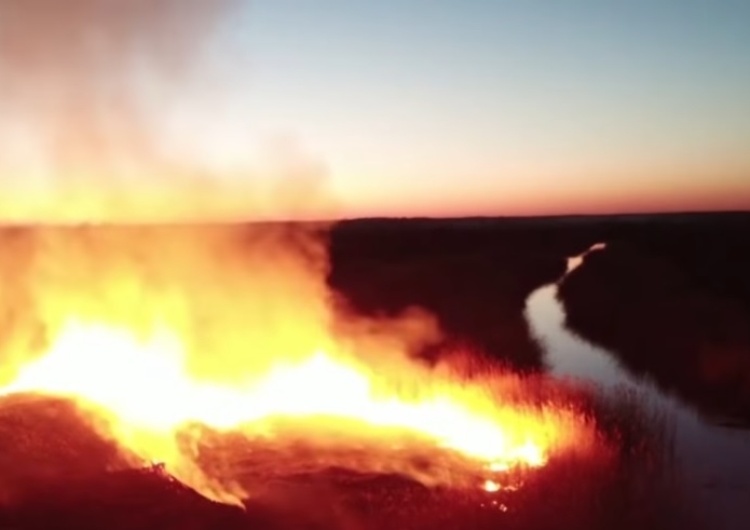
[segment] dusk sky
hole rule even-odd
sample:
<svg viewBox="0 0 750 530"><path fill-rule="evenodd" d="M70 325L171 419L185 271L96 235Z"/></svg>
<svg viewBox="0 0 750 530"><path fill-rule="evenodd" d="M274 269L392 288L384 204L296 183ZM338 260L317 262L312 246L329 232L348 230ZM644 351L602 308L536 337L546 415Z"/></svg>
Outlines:
<svg viewBox="0 0 750 530"><path fill-rule="evenodd" d="M275 137L287 138L291 147L282 147L276 156L302 166L297 201L313 193L336 206L335 215L498 215L750 208L750 2L693 0L566 1L442 0L259 0L243 2L219 23L193 83L182 86L169 112L155 105L160 143L202 162L219 182L284 179L276 170L263 177L260 170ZM296 177L287 177L282 187L287 190Z"/></svg>

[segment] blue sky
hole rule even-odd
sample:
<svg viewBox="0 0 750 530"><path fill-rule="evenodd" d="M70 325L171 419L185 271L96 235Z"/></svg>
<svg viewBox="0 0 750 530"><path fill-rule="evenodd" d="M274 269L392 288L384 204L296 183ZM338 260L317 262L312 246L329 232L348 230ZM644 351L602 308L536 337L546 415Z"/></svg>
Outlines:
<svg viewBox="0 0 750 530"><path fill-rule="evenodd" d="M317 194L339 205L339 215L437 215L516 214L750 208L750 1L632 0L624 1L566 0L237 0L240 9L227 14L205 55L194 57L196 77L159 98L154 96L149 113L168 119L152 130L186 162L212 165L216 182L279 181L279 171L260 171L275 137L291 138L277 156L303 176L319 179Z"/></svg>
<svg viewBox="0 0 750 530"><path fill-rule="evenodd" d="M343 1L260 0L249 3L244 14L232 20L235 42L246 61L247 86L242 96L252 127L259 135L288 132L328 164L332 186L351 204L374 210L402 202L401 197L418 193L435 208L483 209L515 210L504 196L523 202L520 209L556 209L556 205L534 200L534 193L560 194L559 208L599 208L592 201L600 193L606 209L611 194L659 196L678 184L684 193L742 189L750 197L750 116L750 2L675 0L612 2L588 1L419 0ZM692 198L678 194L675 207L693 207Z"/></svg>

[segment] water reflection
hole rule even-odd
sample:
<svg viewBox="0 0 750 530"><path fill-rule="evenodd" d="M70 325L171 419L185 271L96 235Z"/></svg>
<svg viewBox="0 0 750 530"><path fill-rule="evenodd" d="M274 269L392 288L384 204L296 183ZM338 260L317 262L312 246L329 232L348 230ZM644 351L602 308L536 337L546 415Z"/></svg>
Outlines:
<svg viewBox="0 0 750 530"><path fill-rule="evenodd" d="M586 255L593 251L602 250L606 248L606 243L601 243L601 242L593 245L585 252L579 255L570 257L567 260L567 267L565 275L570 274L573 270L577 268L582 264L584 259Z"/></svg>
<svg viewBox="0 0 750 530"><path fill-rule="evenodd" d="M532 333L545 349L545 361L551 373L560 377L571 377L594 381L605 391L618 387L628 387L643 395L645 400L667 411L672 418L675 429L675 452L679 468L686 482L706 506L717 528L746 529L750 524L750 432L721 426L709 422L683 403L661 391L645 377L637 378L622 368L610 352L590 343L565 328L565 315L563 307L557 298L557 284L549 284L535 291L527 300L526 314ZM583 256L569 259L568 272L580 264Z"/></svg>

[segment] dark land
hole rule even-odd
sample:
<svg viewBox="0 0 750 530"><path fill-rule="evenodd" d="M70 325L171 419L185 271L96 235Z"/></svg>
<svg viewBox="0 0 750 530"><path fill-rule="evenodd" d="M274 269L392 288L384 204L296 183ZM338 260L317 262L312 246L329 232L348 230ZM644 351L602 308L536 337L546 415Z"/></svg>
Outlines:
<svg viewBox="0 0 750 530"><path fill-rule="evenodd" d="M424 355L434 357L454 348L469 350L518 371L530 374L545 372L544 352L532 338L523 313L526 297L538 287L561 279L569 256L578 255L596 243L606 242L607 248L592 253L560 285L560 296L567 311L567 325L585 339L607 347L629 371L650 376L663 391L674 394L705 415L742 425L750 419L750 213L551 218L431 220L368 219L340 223L332 229L330 286L355 310L366 315L392 315L414 305L434 313L447 335L443 344ZM515 496L501 501L507 512L465 493L430 491L399 477L360 477L333 472L315 477L291 477L270 500L261 499L241 510L212 503L174 481L160 469L104 473L105 464L112 455L83 434L67 438L38 432L41 422L26 420L32 413L0 406L0 432L10 433L0 445L16 464L34 455L33 471L13 479L28 482L24 498L0 503L0 529L60 528L226 528L452 528L687 528L698 525L698 518L684 511L689 504L674 499L669 481L668 436L656 436L658 420L641 421L647 415L627 399L591 409L605 431L617 432L624 445L617 469L584 462L563 462L541 473ZM46 444L59 448L40 450L34 445L42 434ZM306 506L319 494L315 509ZM74 426L55 430L74 433Z"/></svg>
<svg viewBox="0 0 750 530"><path fill-rule="evenodd" d="M622 366L639 376L648 376L663 392L675 395L711 419L737 425L750 425L750 268L750 226L745 215L707 217L703 221L677 218L670 223L645 223L617 237L608 237L606 250L589 253L580 268L573 271L560 286L559 295L565 306L568 327L586 339L604 346L614 353Z"/></svg>
<svg viewBox="0 0 750 530"><path fill-rule="evenodd" d="M568 327L587 340L602 345L615 354L622 365L639 375L649 375L665 392L674 393L699 410L731 422L750 422L750 213L725 213L512 219L422 220L367 220L342 224L333 233L331 286L345 294L360 311L368 313L395 313L410 305L421 305L436 315L452 341L470 346L519 370L543 370L543 353L531 337L522 313L526 298L536 288L559 279L565 270L567 257L578 255L600 241L606 243L606 249L589 254L584 261L560 286L560 295L566 310Z"/></svg>

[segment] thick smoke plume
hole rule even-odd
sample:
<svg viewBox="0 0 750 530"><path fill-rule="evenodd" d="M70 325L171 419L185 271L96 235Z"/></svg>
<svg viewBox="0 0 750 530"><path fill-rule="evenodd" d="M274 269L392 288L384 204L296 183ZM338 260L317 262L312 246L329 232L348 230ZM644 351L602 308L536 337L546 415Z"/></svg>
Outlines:
<svg viewBox="0 0 750 530"><path fill-rule="evenodd" d="M171 105L189 111L221 100L224 86L205 59L222 23L244 0L1 0L0 11L0 221L36 225L1 229L0 239L0 387L14 380L28 365L44 357L75 322L125 329L143 340L165 328L178 336L183 348L186 376L230 387L261 377L278 364L298 362L319 350L360 361L374 372L394 368L409 385L423 377L426 369L408 358L411 352L440 338L434 319L415 311L400 319L371 321L339 313L325 282L329 267L324 226L217 224L202 221L273 217L312 217L324 203L319 191L326 170L290 140L277 141L268 152L270 167L264 177L239 166L232 175L204 163L211 151L190 153L175 148L181 137L168 127ZM174 447L170 438L148 457L162 458L180 478L217 497L236 493L226 484L215 484L196 469L192 451ZM106 222L106 226L47 226L62 222ZM220 122L202 124L210 135L223 134ZM63 366L73 377L94 368ZM119 441L132 435L107 428ZM156 221L180 222L135 226Z"/></svg>
<svg viewBox="0 0 750 530"><path fill-rule="evenodd" d="M216 46L227 33L226 23L248 0L3 0L0 4L0 153L0 219L7 221L51 220L76 221L132 221L194 218L257 217L306 215L306 203L291 205L283 198L296 188L301 177L304 185L319 181L318 175L269 176L276 183L262 187L246 166L231 169L236 175L216 174L209 145L241 130L247 118L235 112L218 116L216 110L232 91L240 90L239 80L248 78L243 57L228 56L230 47ZM187 114L190 131L179 130L183 123ZM300 158L299 152L289 152L286 156Z"/></svg>

